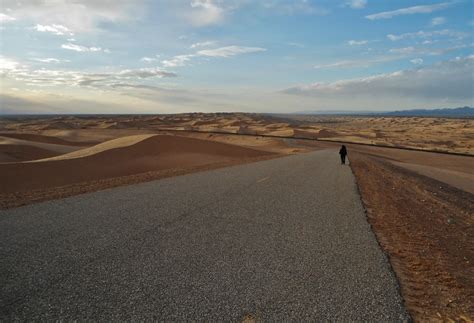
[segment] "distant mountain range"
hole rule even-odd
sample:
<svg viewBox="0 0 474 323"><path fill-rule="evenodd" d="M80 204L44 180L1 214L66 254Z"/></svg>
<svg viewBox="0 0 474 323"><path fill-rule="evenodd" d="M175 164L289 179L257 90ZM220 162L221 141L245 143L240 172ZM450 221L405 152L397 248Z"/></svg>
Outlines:
<svg viewBox="0 0 474 323"><path fill-rule="evenodd" d="M453 108L431 109L423 109L401 110L392 111L386 112L364 111L359 111L337 110L332 111L328 110L324 111L306 111L294 113L294 114L311 115L350 115L373 116L396 116L413 117L417 116L422 117L440 117L463 118L474 118L474 108L466 106L464 107Z"/></svg>
<svg viewBox="0 0 474 323"><path fill-rule="evenodd" d="M474 117L474 108L466 106L464 107L453 108L433 109L422 109L406 110L389 112L385 113L381 113L382 115L393 116L409 116L432 117Z"/></svg>

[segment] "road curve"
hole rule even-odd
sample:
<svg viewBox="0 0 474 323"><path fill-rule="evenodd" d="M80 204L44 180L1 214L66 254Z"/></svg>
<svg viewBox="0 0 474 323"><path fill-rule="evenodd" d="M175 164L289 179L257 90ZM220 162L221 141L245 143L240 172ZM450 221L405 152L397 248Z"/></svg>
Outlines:
<svg viewBox="0 0 474 323"><path fill-rule="evenodd" d="M241 320L248 316L267 321L300 320L342 320L399 321L408 319L394 275L367 222L350 167L339 165L337 151L325 150L255 163L208 171L42 203L0 212L0 320L24 319L37 320L67 319L124 320L152 319L171 320Z"/></svg>

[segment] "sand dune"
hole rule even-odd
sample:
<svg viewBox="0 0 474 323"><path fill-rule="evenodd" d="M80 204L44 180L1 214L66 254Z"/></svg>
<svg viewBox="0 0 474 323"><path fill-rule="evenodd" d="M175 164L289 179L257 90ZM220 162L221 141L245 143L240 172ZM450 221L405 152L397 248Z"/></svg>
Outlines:
<svg viewBox="0 0 474 323"><path fill-rule="evenodd" d="M100 153L113 149L125 148L126 147L131 146L151 137L156 136L155 134L150 134L146 135L141 135L129 136L115 139L107 141L91 147L82 149L66 154L46 159L38 160L33 162L38 162L56 160L65 160L70 159L81 158L94 155Z"/></svg>
<svg viewBox="0 0 474 323"><path fill-rule="evenodd" d="M58 155L58 153L45 149L33 146L24 145L4 144L0 144L0 163L20 162L46 158L52 157Z"/></svg>
<svg viewBox="0 0 474 323"><path fill-rule="evenodd" d="M37 134L23 133L0 133L0 136L5 137L35 142L53 144L59 145L76 146L89 146L97 144L99 142L80 142L70 141L56 137Z"/></svg>
<svg viewBox="0 0 474 323"><path fill-rule="evenodd" d="M54 187L115 177L125 176L150 171L201 166L235 160L271 155L271 153L256 150L222 143L190 138L162 135L150 135L146 136L135 136L114 140L80 151L65 158L55 158L36 162L0 164L0 194L6 194Z"/></svg>
<svg viewBox="0 0 474 323"><path fill-rule="evenodd" d="M42 134L63 133L80 134L83 130L138 131L148 133L155 131L184 130L249 134L290 136L337 140L348 142L364 143L464 153L474 154L474 120L469 119L377 117L325 116L299 115L280 115L276 116L240 113L187 113L183 114L153 116L149 115L139 116L98 116L82 117L74 116L50 118L46 117L19 119L13 119L4 123L0 123L0 127L14 131L22 131L38 132ZM82 137L84 141L92 138ZM71 138L62 137L67 140Z"/></svg>
<svg viewBox="0 0 474 323"><path fill-rule="evenodd" d="M39 148L45 150L59 154L63 154L71 152L82 148L78 146L72 146L53 144L33 141L27 140L17 139L8 137L4 137L0 136L0 145L28 146ZM27 149L29 148L24 148Z"/></svg>

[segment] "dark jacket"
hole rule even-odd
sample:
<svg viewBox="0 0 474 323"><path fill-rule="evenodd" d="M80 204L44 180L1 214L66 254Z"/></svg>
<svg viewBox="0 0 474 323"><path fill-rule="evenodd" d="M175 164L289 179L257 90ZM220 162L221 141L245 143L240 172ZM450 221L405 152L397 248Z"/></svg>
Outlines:
<svg viewBox="0 0 474 323"><path fill-rule="evenodd" d="M345 146L343 145L340 150L339 153L341 155L345 155L343 156L347 155L347 151Z"/></svg>

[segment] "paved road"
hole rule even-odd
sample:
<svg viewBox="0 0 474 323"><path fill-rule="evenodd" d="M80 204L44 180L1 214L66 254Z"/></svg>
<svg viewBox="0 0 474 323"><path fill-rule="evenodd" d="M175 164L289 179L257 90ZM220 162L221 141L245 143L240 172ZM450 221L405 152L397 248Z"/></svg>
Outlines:
<svg viewBox="0 0 474 323"><path fill-rule="evenodd" d="M295 320L363 320L394 321L407 320L394 276L367 223L350 168L338 164L337 151L328 150L193 174L57 200L0 212L0 319L161 319L241 320L247 315L268 321Z"/></svg>

